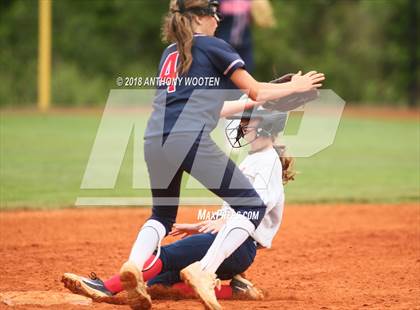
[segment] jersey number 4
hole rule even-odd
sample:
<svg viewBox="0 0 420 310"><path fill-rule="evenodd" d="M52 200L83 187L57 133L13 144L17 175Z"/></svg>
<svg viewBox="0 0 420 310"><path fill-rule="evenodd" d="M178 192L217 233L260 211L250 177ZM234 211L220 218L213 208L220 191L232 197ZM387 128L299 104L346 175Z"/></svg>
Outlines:
<svg viewBox="0 0 420 310"><path fill-rule="evenodd" d="M177 70L176 72L177 65L178 55L179 57L178 50L174 52L170 53L166 58L162 66L159 77L160 78L160 82L165 84L166 86L167 84L167 93L171 93L176 91L176 86Z"/></svg>

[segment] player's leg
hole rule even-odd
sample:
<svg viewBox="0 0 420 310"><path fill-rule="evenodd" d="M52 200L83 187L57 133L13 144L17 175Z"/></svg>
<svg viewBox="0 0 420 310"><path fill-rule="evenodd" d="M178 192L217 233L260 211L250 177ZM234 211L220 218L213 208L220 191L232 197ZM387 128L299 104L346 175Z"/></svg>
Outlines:
<svg viewBox="0 0 420 310"><path fill-rule="evenodd" d="M237 299L260 300L264 299L264 295L262 291L253 285L253 283L240 275L235 275L232 279L229 284L224 284L214 289L217 299ZM164 297L189 298L193 298L196 296L194 290L188 285L183 282L178 282L170 286L166 285L167 281L174 281L175 278L179 278L179 272L170 271L156 277L156 284L148 286L148 291L152 296L152 298L157 299Z"/></svg>
<svg viewBox="0 0 420 310"><path fill-rule="evenodd" d="M232 160L229 159L226 155L214 142L209 136L203 134L202 141L197 151L191 170L186 170L203 184L203 185L225 201L236 211L241 213L252 212L253 218L244 218L244 228L250 227L249 230L252 231L259 225L265 214L266 206L246 176L241 171ZM248 224L253 224L253 227Z"/></svg>
<svg viewBox="0 0 420 310"><path fill-rule="evenodd" d="M146 290L146 286L141 272L145 265L146 260L153 254L156 249L159 251L161 241L170 230L176 219L182 175L181 169L177 169L175 174L167 187L161 187L162 182L161 177L167 171L172 169L171 163L167 161L159 145L161 140L157 140L144 143L145 158L148 169L153 198L153 203L152 216L146 222L141 229L133 246L128 261L121 266L120 273L120 278L122 286L127 292L128 301L132 309L147 309L151 307L151 300Z"/></svg>
<svg viewBox="0 0 420 310"><path fill-rule="evenodd" d="M189 286L180 280L179 271L168 271L159 275L151 281L148 282L149 292L151 292L152 297L157 299L163 296L169 296L179 298L194 298L195 294L194 290ZM215 288L215 294L218 299L232 299L234 295L233 288L229 285L223 285ZM170 285L168 283L174 283Z"/></svg>
<svg viewBox="0 0 420 310"><path fill-rule="evenodd" d="M127 291L130 304L133 309L141 309L142 303L150 303L150 298L147 294L140 270L144 267L144 263L149 256L158 248L157 256L159 256L159 245L164 236L169 233L176 218L179 201L180 189L183 171L191 168L201 137L201 133L198 137L191 135L181 135L165 142L165 146L162 150L162 141L160 138L147 140L144 145L145 159L147 164L153 198L153 208L151 218L144 224L134 245L130 255L129 261L122 266L120 272L120 277L123 287ZM185 149L189 149L185 158ZM176 175L171 175L172 170ZM170 179L169 186L166 182Z"/></svg>
<svg viewBox="0 0 420 310"><path fill-rule="evenodd" d="M160 258L156 260L154 254L146 261L145 266L150 267L146 270L143 270L143 279L148 282L148 286L159 284L166 286L173 286L180 295L186 297L190 296L192 291L191 288L180 281L179 271L191 263L200 259L204 256L216 236L212 234L199 234L183 239L162 247ZM242 296L248 296L252 299L256 299L254 296L256 290L249 281L243 280L235 275L240 273L247 269L252 263L256 253L254 241L251 238L245 242L227 259L223 263L217 271L217 274L220 279L232 279L230 285L222 285L221 289L215 289L216 297L224 299L232 298L233 294L240 292ZM123 290L119 274L117 274L107 280L103 281L94 274L87 278L66 272L63 276L62 281L68 289L74 293L83 295L92 298L93 300L100 301L115 295Z"/></svg>
<svg viewBox="0 0 420 310"><path fill-rule="evenodd" d="M161 178L168 170L172 170L172 164L167 161L159 146L160 142L158 139L144 143L144 154L147 165L153 201L152 215L145 223L139 233L134 243L128 260L132 262L142 271L145 261L151 256L158 246L165 235L169 233L176 218L179 200L180 188L182 177L182 173L181 169L177 169L175 175L170 177L173 179L165 186L163 186Z"/></svg>
<svg viewBox="0 0 420 310"><path fill-rule="evenodd" d="M215 239L216 235L209 233L207 234L198 234L177 241L162 247L160 258L151 270L144 272L144 278L147 282L148 287L159 284L165 286L170 286L180 293L180 296L189 297L193 294L193 289L181 281L179 272L188 265L202 258ZM218 278L222 280L231 280L229 285L223 285L219 288L215 288L215 294L218 299L244 298L257 300L263 298L262 292L251 283L251 282L241 275L248 269L253 262L255 258L257 250L256 243L250 236L246 241L227 258L223 262L216 272ZM156 273L159 269L160 273Z"/></svg>
<svg viewBox="0 0 420 310"><path fill-rule="evenodd" d="M153 198L153 204L152 215L148 221L144 224L131 251L129 261L134 263L138 268L142 269L147 258L156 250L164 236L170 232L176 219L179 201L180 189L183 171L190 170L201 138L201 133L197 138L192 135L182 135L173 137L170 141L165 141L165 146L162 150L161 139L153 139L144 143L145 156L150 180L150 184ZM190 148L185 158L185 148ZM166 182L170 180L169 186Z"/></svg>
<svg viewBox="0 0 420 310"><path fill-rule="evenodd" d="M192 263L202 259L215 239L217 235L209 233L204 234L196 234L169 244L162 247L160 258L161 264L162 262L161 274L171 271L179 272L181 270ZM231 279L237 274L243 273L252 263L256 254L256 248L255 241L251 238L249 238L239 246L221 265L216 272L219 278L223 280ZM174 277L172 282L165 282L168 286L180 281L180 277ZM150 284L156 284L156 277L147 282Z"/></svg>
<svg viewBox="0 0 420 310"><path fill-rule="evenodd" d="M265 205L249 181L236 166L232 161L228 160L226 156L209 137L201 144L196 156L195 161L190 173L209 189L229 203L236 211L252 210L257 216L251 220L242 215L237 214L227 220L226 224L219 233L204 257L200 261L192 264L180 272L183 280L194 288L203 301L216 309L220 307L215 300L214 293L212 287L214 280L214 274L225 259L229 257L254 231L264 216L265 210ZM220 171L224 172L220 183ZM219 187L214 185L219 181Z"/></svg>
<svg viewBox="0 0 420 310"><path fill-rule="evenodd" d="M142 274L143 280L146 282L154 278L159 275L162 271L163 265L162 260L154 255L152 255L145 263L145 269L143 269ZM104 281L105 288L113 294L116 294L122 291L123 289L119 273L110 278Z"/></svg>
<svg viewBox="0 0 420 310"><path fill-rule="evenodd" d="M256 216L251 219L239 214L227 219L226 224L218 234L204 258L199 262L190 265L181 272L181 278L193 287L204 302L215 309L220 308L215 298L212 286L215 281L214 276L216 271L225 259L231 255L254 231L264 216L265 212L265 205L249 181L232 161L228 160L226 156L209 137L202 137L205 139L198 149L194 164L190 172L197 179L204 185L220 197L227 201L235 211L247 212L252 211ZM222 171L222 177L219 175ZM218 183L219 186L214 186Z"/></svg>
<svg viewBox="0 0 420 310"><path fill-rule="evenodd" d="M152 217L144 224L130 254L129 260L135 263L138 267L142 268L145 262L154 251L164 236L170 232L176 219L179 201L180 189L183 171L191 170L201 137L201 133L198 137L186 133L186 135L171 136L171 140L164 140L166 145L162 149L162 139L159 138L147 140L144 145L144 154L147 165L153 199ZM185 149L190 149L185 156Z"/></svg>
<svg viewBox="0 0 420 310"><path fill-rule="evenodd" d="M190 297L193 291L190 286L178 281L181 281L179 271L189 264L202 258L215 238L214 234L199 234L183 239L164 247L162 258L164 267L159 275L147 282L149 287L159 284L165 286L173 288L174 292L185 298ZM217 298L229 299L240 293L241 297L253 299L259 299L260 295L255 294L258 290L253 286L251 282L238 276L237 275L247 270L254 260L256 253L256 246L255 242L252 238L248 238L234 253L225 260L216 272L218 277L223 280L228 280L232 279L230 285L223 285L219 288L215 288L215 294Z"/></svg>
<svg viewBox="0 0 420 310"><path fill-rule="evenodd" d="M167 285L171 285L180 281L179 275L179 271L183 268L203 257L213 241L215 236L211 234L201 234L191 236L161 247L161 252L158 258L153 254L143 265L147 268L143 270L142 275L143 281L149 281L148 284L152 285L158 283ZM63 282L68 289L77 294L81 294L90 297L95 300L102 297L115 295L123 290L121 279L119 273L104 281L95 276L93 279L83 277L69 273L63 274ZM171 278L167 277L173 270L175 275Z"/></svg>
<svg viewBox="0 0 420 310"><path fill-rule="evenodd" d="M214 242L206 254L200 262L203 269L209 272L215 272L224 260L232 254L235 249L247 239L255 230L261 221L265 214L265 205L249 181L237 167L234 162L229 159L226 166L225 159L221 160L221 156L215 156L212 160L212 166L216 166L225 165L225 173L223 181L220 188L211 189L214 193L225 200L238 213L227 218L226 224L219 232ZM252 217L243 216L249 213Z"/></svg>
<svg viewBox="0 0 420 310"><path fill-rule="evenodd" d="M253 262L256 255L257 249L256 243L250 236L238 249L234 251L232 255L225 259L216 272L218 277L223 280L231 279L229 286L231 290L230 298L242 298L256 300L261 300L264 296L261 290L254 286L252 282L245 278L244 273ZM216 298L220 298L218 294L216 290ZM225 298L227 298L225 294Z"/></svg>

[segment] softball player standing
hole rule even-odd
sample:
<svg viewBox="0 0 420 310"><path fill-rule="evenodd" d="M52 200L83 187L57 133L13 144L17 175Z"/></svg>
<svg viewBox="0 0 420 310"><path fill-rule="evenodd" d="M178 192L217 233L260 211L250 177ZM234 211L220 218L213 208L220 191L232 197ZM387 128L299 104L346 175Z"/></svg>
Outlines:
<svg viewBox="0 0 420 310"><path fill-rule="evenodd" d="M132 248L128 261L121 266L120 275L123 287L127 292L130 305L134 309L145 309L151 307L151 301L146 289L141 273L146 261L158 247L161 241L170 231L176 219L182 175L184 171L192 175L206 187L225 201L236 211L237 215L227 220L204 257L181 271L181 278L192 287L207 307L211 309L221 309L214 294L215 272L224 260L228 257L253 233L264 217L266 206L247 178L226 156L211 139L210 134L217 124L224 101L231 99L218 97L212 90L238 89L247 90L252 101L248 105L257 105L270 100L318 87L324 78L323 74L312 71L304 75L296 74L290 83L274 84L257 82L245 69L245 63L230 45L214 36L219 21L217 0L173 0L163 26L163 38L172 43L164 50L159 67L159 77L215 77L221 82L217 85L208 85L201 88L200 96L192 97L195 86L170 84L159 87L153 103L153 111L146 128L144 149L153 198L152 216L142 227ZM245 104L240 104L229 111L233 114L250 107ZM251 211L259 215L251 220L239 214ZM167 180L174 168L176 170L168 184Z"/></svg>

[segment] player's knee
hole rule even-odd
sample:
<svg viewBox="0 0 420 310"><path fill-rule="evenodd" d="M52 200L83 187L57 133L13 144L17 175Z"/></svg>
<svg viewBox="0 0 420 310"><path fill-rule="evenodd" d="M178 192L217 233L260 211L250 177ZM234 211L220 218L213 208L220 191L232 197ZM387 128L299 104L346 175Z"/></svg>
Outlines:
<svg viewBox="0 0 420 310"><path fill-rule="evenodd" d="M175 222L175 220L171 218L166 218L158 217L153 215L148 219L150 220L154 220L160 223L164 227L165 231L164 236L168 235L171 230L173 225Z"/></svg>
<svg viewBox="0 0 420 310"><path fill-rule="evenodd" d="M252 222L248 217L243 215L242 213L237 211L232 217L230 217L226 223L226 230L227 234L236 229L240 229L245 230L250 234L254 231L256 227L254 227Z"/></svg>
<svg viewBox="0 0 420 310"><path fill-rule="evenodd" d="M242 215L246 218L257 228L258 226L261 222L265 215L266 211L266 206L267 205L263 204L262 205L257 207L253 207L241 208L242 209L236 211L237 213Z"/></svg>

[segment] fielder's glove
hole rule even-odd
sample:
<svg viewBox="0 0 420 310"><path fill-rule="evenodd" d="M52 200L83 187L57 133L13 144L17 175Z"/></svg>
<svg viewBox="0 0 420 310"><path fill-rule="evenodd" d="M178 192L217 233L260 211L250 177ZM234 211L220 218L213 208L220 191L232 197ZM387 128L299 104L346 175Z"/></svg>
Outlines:
<svg viewBox="0 0 420 310"><path fill-rule="evenodd" d="M317 99L319 96L319 91L315 89L309 91L292 94L275 100L270 100L263 104L264 109L275 110L285 112L293 110L297 108L310 101ZM274 80L270 81L270 83L283 83L290 82L294 74L292 73L288 73Z"/></svg>

